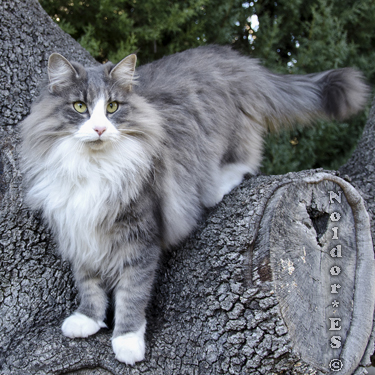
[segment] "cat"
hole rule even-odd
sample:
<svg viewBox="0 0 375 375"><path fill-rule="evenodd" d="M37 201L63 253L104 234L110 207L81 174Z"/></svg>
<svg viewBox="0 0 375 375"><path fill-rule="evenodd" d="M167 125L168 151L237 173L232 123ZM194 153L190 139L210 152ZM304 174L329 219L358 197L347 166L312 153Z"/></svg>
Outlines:
<svg viewBox="0 0 375 375"><path fill-rule="evenodd" d="M194 229L205 208L213 206L242 181L244 174L256 174L261 162L263 138L266 132L296 123L307 124L318 118L342 120L362 109L367 101L368 89L360 72L348 68L307 75L280 75L271 73L255 60L241 55L229 47L205 46L175 54L138 68L135 75L136 55L132 54L115 65L109 62L103 65L86 68L54 52L49 58L47 77L29 115L21 124L21 151L22 169L27 190L26 201L31 209L40 211L55 235L62 256L70 261L79 291L80 304L77 310L63 322L62 333L70 338L85 337L97 333L103 326L110 293L113 293L115 314L112 346L117 360L131 365L145 358L144 336L146 325L145 310L148 303L161 249L178 244Z"/></svg>

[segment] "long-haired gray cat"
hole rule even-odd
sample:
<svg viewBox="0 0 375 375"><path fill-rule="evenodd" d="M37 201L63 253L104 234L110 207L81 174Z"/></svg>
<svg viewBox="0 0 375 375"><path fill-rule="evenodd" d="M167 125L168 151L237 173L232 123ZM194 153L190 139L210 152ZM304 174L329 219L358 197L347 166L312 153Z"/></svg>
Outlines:
<svg viewBox="0 0 375 375"><path fill-rule="evenodd" d="M317 118L332 118L343 119L355 113L365 105L368 91L360 73L350 69L334 70L307 76L273 74L254 61L226 47L208 46L176 54L139 68L135 77L136 55L130 55L116 65L111 63L87 69L55 53L50 56L48 67L48 81L32 108L31 113L21 125L23 170L28 188L27 201L32 209L40 210L56 236L62 256L71 262L80 295L80 306L62 325L63 334L72 338L94 335L104 324L109 292L113 292L115 319L112 346L118 360L132 365L144 358L145 309L148 302L161 248L177 244L191 232L205 207L212 206L242 180L244 174L256 172L260 164L262 151L262 139L267 130L279 129L283 124L308 123Z"/></svg>

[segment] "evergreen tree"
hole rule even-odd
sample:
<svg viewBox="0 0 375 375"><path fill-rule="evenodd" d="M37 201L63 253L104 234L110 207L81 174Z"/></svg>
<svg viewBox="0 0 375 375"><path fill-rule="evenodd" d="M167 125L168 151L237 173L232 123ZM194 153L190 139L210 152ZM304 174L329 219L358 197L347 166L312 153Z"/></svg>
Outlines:
<svg viewBox="0 0 375 375"><path fill-rule="evenodd" d="M374 64L375 52L372 47L375 41L375 2L366 0L309 0L277 1L259 0L253 4L259 19L259 30L253 34L257 37L252 44L253 54L261 58L264 64L274 70L284 73L288 72L302 74L349 66L362 70L370 84L375 83ZM368 113L366 112L345 123L320 122L312 128L302 131L298 129L282 134L272 135L267 139L263 170L267 173L286 173L287 171L321 167L336 169L346 161L353 151L361 134ZM243 28L251 35L251 29Z"/></svg>

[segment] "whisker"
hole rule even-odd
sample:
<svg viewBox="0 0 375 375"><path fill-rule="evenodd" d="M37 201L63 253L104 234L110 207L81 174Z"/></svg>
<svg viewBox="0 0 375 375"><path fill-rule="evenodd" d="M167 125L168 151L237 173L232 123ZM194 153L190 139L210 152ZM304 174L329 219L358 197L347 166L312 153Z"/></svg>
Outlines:
<svg viewBox="0 0 375 375"><path fill-rule="evenodd" d="M118 139L114 141L113 144L114 147L120 154L124 152L124 148L121 145L121 139ZM146 163L148 162L143 161L139 159L138 158L137 163L142 165L145 166L149 165ZM123 137L126 138L132 142L137 142L129 137ZM129 152L129 150L126 150L126 152Z"/></svg>
<svg viewBox="0 0 375 375"><path fill-rule="evenodd" d="M146 135L148 134L140 130L135 129L121 128L117 129L121 132L125 132L127 134L141 134Z"/></svg>
<svg viewBox="0 0 375 375"><path fill-rule="evenodd" d="M125 139L135 143L135 142L142 143L143 143L149 146L150 147L152 147L152 145L147 139L143 138L136 138L136 140L132 138L131 134L120 134L120 137L123 139Z"/></svg>
<svg viewBox="0 0 375 375"><path fill-rule="evenodd" d="M56 142L56 141L52 143L52 147L48 148L45 149L40 156L43 157L44 157L55 147L56 143L58 144L63 140L67 139L70 134L71 133L69 133L64 136L60 138L58 138L58 142ZM50 135L54 135L57 133L52 133L53 132L49 133L46 134Z"/></svg>

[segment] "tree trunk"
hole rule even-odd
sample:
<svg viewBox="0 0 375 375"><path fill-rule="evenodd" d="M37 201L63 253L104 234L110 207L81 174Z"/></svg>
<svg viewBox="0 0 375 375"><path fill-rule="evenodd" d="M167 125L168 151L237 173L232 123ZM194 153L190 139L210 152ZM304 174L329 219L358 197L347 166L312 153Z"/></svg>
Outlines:
<svg viewBox="0 0 375 375"><path fill-rule="evenodd" d="M0 374L151 374L310 374L335 373L341 360L342 368L338 374L365 374L364 366L369 365L373 347L372 327L375 298L375 266L369 218L359 191L363 194L371 217L375 213L373 184L375 180L375 169L373 156L375 109L372 113L357 151L340 173L351 175L357 190L335 172L307 171L279 176L258 176L247 179L210 212L200 226L183 245L165 254L161 263L148 316L146 360L131 367L115 361L110 342L111 330L103 330L88 339L71 340L61 335L61 321L77 307L77 294L69 266L56 255L54 240L39 219L24 206L17 148L19 141L16 124L26 115L37 90L37 83L45 70L49 54L54 51L87 65L96 63L80 46L53 23L36 1L0 0L0 36L1 156L2 160L0 222Z"/></svg>

